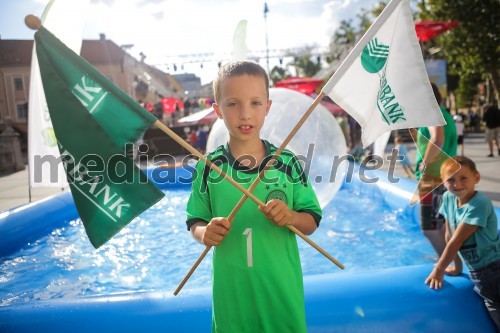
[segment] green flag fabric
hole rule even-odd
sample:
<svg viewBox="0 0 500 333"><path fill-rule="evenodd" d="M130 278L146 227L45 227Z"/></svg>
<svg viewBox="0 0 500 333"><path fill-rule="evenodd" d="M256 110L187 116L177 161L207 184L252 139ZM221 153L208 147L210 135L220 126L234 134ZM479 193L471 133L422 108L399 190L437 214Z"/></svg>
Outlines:
<svg viewBox="0 0 500 333"><path fill-rule="evenodd" d="M42 26L35 35L36 47L46 99L64 166L75 204L90 241L94 247L99 248L137 216L157 202L164 196L163 192L153 185L130 158L126 157L126 146L137 141L144 131L154 123L157 119L143 108L91 65L68 48Z"/></svg>

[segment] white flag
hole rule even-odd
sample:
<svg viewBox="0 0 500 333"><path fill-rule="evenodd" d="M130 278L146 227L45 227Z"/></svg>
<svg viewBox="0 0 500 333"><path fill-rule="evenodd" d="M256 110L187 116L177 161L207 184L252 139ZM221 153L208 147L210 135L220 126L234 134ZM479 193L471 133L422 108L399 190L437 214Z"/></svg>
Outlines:
<svg viewBox="0 0 500 333"><path fill-rule="evenodd" d="M241 20L238 24L233 36L233 43L232 60L236 61L247 60L248 58L248 49L246 44L247 26L247 20Z"/></svg>
<svg viewBox="0 0 500 333"><path fill-rule="evenodd" d="M446 124L433 93L425 67L420 47L418 43L408 0L392 0L347 57L323 89L323 93L328 95L357 121L362 128L362 139L364 148L369 145L382 134L392 130L407 128L427 126L437 126Z"/></svg>
<svg viewBox="0 0 500 333"><path fill-rule="evenodd" d="M30 187L67 187L66 175L62 163L58 163L60 155L47 106L41 79L35 45L33 45L30 80L28 128L28 149L29 167ZM67 1L63 0L51 0L47 5L42 16L42 23L65 44L75 52L80 54L85 18L90 0Z"/></svg>

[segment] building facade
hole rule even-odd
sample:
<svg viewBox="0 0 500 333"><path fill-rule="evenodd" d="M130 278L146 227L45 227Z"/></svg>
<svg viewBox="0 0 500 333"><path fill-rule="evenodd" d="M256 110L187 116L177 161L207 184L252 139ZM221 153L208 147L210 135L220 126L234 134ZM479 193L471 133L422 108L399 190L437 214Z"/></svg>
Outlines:
<svg viewBox="0 0 500 333"><path fill-rule="evenodd" d="M99 40L82 40L81 56L135 100L154 104L160 101L162 97L184 98L184 89L172 76L157 69L131 56L122 48L101 34ZM27 141L27 126L31 60L33 47L33 40L0 40L0 132L5 128L4 121L7 117L12 120L14 129L20 134L24 145Z"/></svg>

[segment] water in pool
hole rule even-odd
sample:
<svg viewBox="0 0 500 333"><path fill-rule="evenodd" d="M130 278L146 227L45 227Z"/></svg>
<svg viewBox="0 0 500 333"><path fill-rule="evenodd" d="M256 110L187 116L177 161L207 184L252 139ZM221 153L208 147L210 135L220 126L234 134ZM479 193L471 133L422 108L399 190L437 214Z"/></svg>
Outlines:
<svg viewBox="0 0 500 333"><path fill-rule="evenodd" d="M136 219L99 250L95 250L89 242L80 221L76 220L65 227L57 229L37 242L26 245L23 249L0 262L0 306L36 300L74 297L137 291L173 291L203 250L203 246L194 241L185 227L185 208L189 193L189 187L165 191L165 198ZM350 189L341 189L323 211L323 219L320 227L310 238L343 264L346 271L368 271L377 269L433 262L433 250L420 232L420 228L410 219L398 212L388 210L381 202L381 198L364 196ZM303 241L298 238L304 275L330 273L342 273L340 269ZM210 287L211 254L209 254L198 268L184 288Z"/></svg>

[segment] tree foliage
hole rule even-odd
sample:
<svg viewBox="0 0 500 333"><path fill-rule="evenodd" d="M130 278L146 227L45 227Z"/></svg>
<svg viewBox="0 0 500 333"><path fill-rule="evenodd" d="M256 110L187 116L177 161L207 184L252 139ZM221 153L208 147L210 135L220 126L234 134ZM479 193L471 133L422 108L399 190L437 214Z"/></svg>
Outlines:
<svg viewBox="0 0 500 333"><path fill-rule="evenodd" d="M287 69L277 66L276 66L274 67L273 67L270 74L270 78L273 83L283 80L291 76Z"/></svg>
<svg viewBox="0 0 500 333"><path fill-rule="evenodd" d="M320 58L317 58L317 56L313 56L312 51L312 47L305 47L302 51L296 54L288 54L294 56L294 60L289 66L295 67L296 72L298 76L303 77L313 77L321 68Z"/></svg>
<svg viewBox="0 0 500 333"><path fill-rule="evenodd" d="M469 76L462 77L459 81L457 91L457 108L468 108L472 107L472 102L477 92L477 84L480 78L476 75L467 75Z"/></svg>
<svg viewBox="0 0 500 333"><path fill-rule="evenodd" d="M459 84L463 91L470 91L463 86L468 82L474 85L474 78L481 77L490 79L497 99L499 90L499 73L498 62L500 55L500 0L422 0L420 5L421 13L421 18L425 19L458 21L460 25L453 30L437 38L436 42L443 46L450 74L459 76L464 82Z"/></svg>

